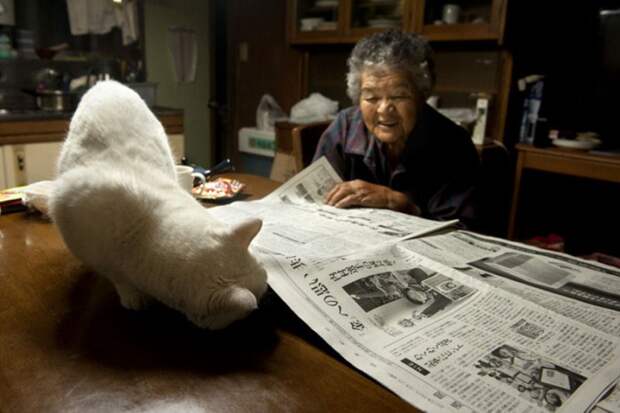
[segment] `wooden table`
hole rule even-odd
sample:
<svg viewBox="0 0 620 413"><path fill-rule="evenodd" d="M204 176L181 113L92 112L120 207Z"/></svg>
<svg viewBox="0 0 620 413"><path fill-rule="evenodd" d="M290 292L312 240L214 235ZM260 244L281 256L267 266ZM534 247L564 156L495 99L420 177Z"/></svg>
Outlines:
<svg viewBox="0 0 620 413"><path fill-rule="evenodd" d="M512 206L510 214L508 237L513 240L516 236L517 216L523 171L527 169L536 170L592 179L620 183L620 157L614 156L595 155L584 152L553 147L547 148L539 148L528 145L520 144L516 146L518 154L514 185Z"/></svg>
<svg viewBox="0 0 620 413"><path fill-rule="evenodd" d="M403 412L416 410L401 399L348 365L308 328L272 293L267 293L258 310L248 318L216 333L196 328L180 314L162 306L141 312L132 312L121 307L111 284L87 269L67 251L54 225L37 216L20 213L0 217L0 412L177 412ZM240 174L228 174L246 183L249 199L256 199L272 191L279 184L264 178Z"/></svg>

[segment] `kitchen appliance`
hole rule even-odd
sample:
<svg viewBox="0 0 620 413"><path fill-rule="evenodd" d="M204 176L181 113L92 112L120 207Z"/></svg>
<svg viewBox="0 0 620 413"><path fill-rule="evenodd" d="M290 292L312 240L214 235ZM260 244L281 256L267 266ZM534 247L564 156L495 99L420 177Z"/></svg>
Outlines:
<svg viewBox="0 0 620 413"><path fill-rule="evenodd" d="M22 89L22 91L35 97L38 109L50 112L70 112L76 109L79 99L79 95L75 92L64 91L59 89L40 89L34 90L26 89Z"/></svg>
<svg viewBox="0 0 620 413"><path fill-rule="evenodd" d="M73 92L68 92L60 90L42 90L36 92L36 100L38 108L45 111L62 112L72 112L77 106L78 100L78 94Z"/></svg>

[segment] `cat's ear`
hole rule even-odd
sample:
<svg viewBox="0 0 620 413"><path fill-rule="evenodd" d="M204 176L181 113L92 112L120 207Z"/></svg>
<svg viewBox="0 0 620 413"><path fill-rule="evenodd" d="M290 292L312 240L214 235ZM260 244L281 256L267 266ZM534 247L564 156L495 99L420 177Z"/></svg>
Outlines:
<svg viewBox="0 0 620 413"><path fill-rule="evenodd" d="M262 220L258 219L251 219L238 224L232 228L232 232L231 236L241 245L246 248L250 245L251 242L261 229L262 225Z"/></svg>

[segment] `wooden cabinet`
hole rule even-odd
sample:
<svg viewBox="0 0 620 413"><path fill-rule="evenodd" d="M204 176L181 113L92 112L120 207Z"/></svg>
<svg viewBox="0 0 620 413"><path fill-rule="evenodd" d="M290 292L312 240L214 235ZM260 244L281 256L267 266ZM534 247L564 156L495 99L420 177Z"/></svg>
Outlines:
<svg viewBox="0 0 620 413"><path fill-rule="evenodd" d="M361 38L371 33L392 28L405 30L410 28L410 9L415 2L407 0L289 0L289 42L293 44L339 43L354 43Z"/></svg>
<svg viewBox="0 0 620 413"><path fill-rule="evenodd" d="M433 93L439 102L439 109L446 113L467 112L469 121L476 116L478 98L489 99L485 135L488 140L504 141L505 130L512 77L513 62L510 51L502 47L508 0L457 0L440 2L429 0L288 0L289 43L295 48L304 51L304 71L302 78L304 96L316 91L340 102L343 107L349 105L345 94L344 73L347 57L353 44L364 36L391 28L419 33L431 41L435 57L436 83Z"/></svg>
<svg viewBox="0 0 620 413"><path fill-rule="evenodd" d="M502 43L506 13L507 0L463 0L446 3L429 0L288 0L288 34L290 44L353 43L370 33L392 28L420 33L432 41L456 41L479 40Z"/></svg>

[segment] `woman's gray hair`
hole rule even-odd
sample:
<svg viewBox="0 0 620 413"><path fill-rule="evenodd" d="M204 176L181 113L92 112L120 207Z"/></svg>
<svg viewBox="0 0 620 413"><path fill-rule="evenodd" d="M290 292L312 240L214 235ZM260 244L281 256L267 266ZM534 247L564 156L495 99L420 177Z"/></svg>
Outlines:
<svg viewBox="0 0 620 413"><path fill-rule="evenodd" d="M349 68L347 75L347 93L354 103L358 105L360 97L361 79L363 71L383 70L394 71L403 70L411 74L415 90L420 97L425 99L430 95L434 81L434 63L432 57L432 50L426 40L422 37L413 33L404 33L400 31L390 30L385 32L377 33L362 39L357 43L352 51L347 63Z"/></svg>

